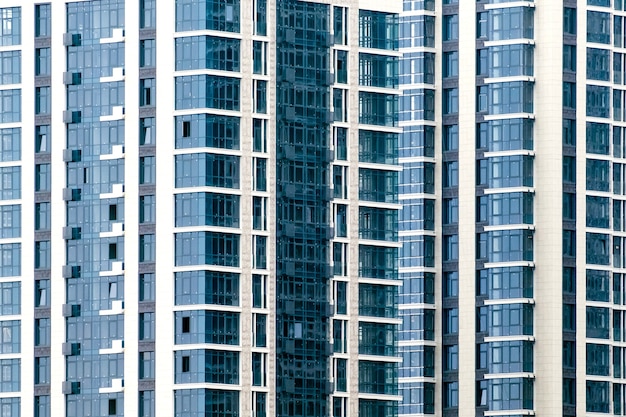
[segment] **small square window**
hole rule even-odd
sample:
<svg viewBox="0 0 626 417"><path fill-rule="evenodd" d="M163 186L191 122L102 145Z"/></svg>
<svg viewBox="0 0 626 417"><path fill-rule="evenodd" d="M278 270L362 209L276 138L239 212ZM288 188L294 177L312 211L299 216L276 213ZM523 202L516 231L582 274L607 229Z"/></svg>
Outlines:
<svg viewBox="0 0 626 417"><path fill-rule="evenodd" d="M115 205L109 205L109 220L117 220L117 205L113 204Z"/></svg>
<svg viewBox="0 0 626 417"><path fill-rule="evenodd" d="M191 125L190 121L183 121L182 126L182 136L185 137L190 137L191 135Z"/></svg>
<svg viewBox="0 0 626 417"><path fill-rule="evenodd" d="M109 259L116 259L117 257L117 244L115 243L110 243L109 246L108 250L109 254Z"/></svg>
<svg viewBox="0 0 626 417"><path fill-rule="evenodd" d="M116 399L109 399L108 402L108 414L111 415L115 415L117 414L116 409L117 409L116 404Z"/></svg>

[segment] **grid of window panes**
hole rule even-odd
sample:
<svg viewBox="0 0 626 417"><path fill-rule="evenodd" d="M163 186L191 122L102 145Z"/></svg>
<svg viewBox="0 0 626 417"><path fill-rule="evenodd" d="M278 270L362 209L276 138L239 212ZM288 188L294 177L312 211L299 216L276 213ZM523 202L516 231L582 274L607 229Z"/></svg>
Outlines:
<svg viewBox="0 0 626 417"><path fill-rule="evenodd" d="M563 274L563 324L562 328L563 342L563 416L570 417L576 415L576 323L576 220L576 173L575 164L576 158L571 155L576 155L576 85L575 81L577 48L576 43L576 8L564 7L563 11L564 25L563 48L563 77L569 80L563 83L563 119L562 142L564 155L568 155L563 158L563 212ZM608 154L610 143L610 127L608 123L586 123L586 151L592 153ZM586 197L587 226L608 228L610 213L603 214L602 211L610 206L609 197ZM604 297L604 291L608 300L609 271L598 271L601 275L591 274L593 293L597 291L591 298ZM606 57L608 50L604 52L600 49L592 49L589 53L599 58L599 62L588 63L593 67L587 70L590 78L605 78L602 68L610 62L603 62ZM608 285L603 291L603 284Z"/></svg>
<svg viewBox="0 0 626 417"><path fill-rule="evenodd" d="M480 266L476 275L476 288L477 300L489 300L491 304L477 308L478 325L477 358L485 358L478 361L477 369L484 374L508 374L516 372L533 372L533 342L528 342L526 336L533 335L533 304L511 303L511 299L533 299L533 289L533 232L526 225L533 224L533 157L524 155L533 149L533 118L511 118L510 114L533 113L533 83L529 81L504 81L478 86L477 114L493 116L477 125L477 155L479 170L478 185L486 191L477 197L477 262ZM494 79L534 74L534 45L523 39L533 38L533 7L508 7L499 4L477 14L478 30L476 35L486 41L498 41L507 40L506 44L490 46L477 51L477 57L486 64L479 66L479 76ZM532 410L534 406L534 391L532 379L503 377L477 381L477 406L486 412ZM491 342L484 342L484 337L489 337ZM483 229L489 225L489 232Z"/></svg>
<svg viewBox="0 0 626 417"><path fill-rule="evenodd" d="M266 176L267 82L267 41L248 40L252 45L244 45L240 34L243 24L239 0L175 0L176 31L184 34L175 40L175 101L173 109L185 109L185 115L175 112L174 142L177 153L173 160L175 167L175 227L185 227L185 232L175 229L175 265L174 282L176 307L186 309L175 314L175 342L179 349L175 356L175 384L210 382L231 386L228 391L175 389L174 394L176 413L182 417L217 412L213 401L219 398L220 415L236 416L240 413L239 387L243 382L240 378L240 363L253 364L253 389L263 389L268 386L266 346L267 300L267 237L262 233L266 230L267 183ZM231 113L244 111L241 92L252 88L254 97L254 121L259 147L254 149L254 177L256 228L262 236L253 236L251 240L241 238L241 214L252 199L240 195L245 179L240 174L242 159L236 152L245 148L250 142L244 139L252 136L254 131L244 132L240 117ZM253 353L247 358L231 348L241 346L240 293L244 280L253 280ZM255 80L248 85L240 76L242 53L248 46L255 51ZM253 276L241 274L243 253L253 253ZM213 349L186 348L185 344L212 343ZM206 398L191 410L187 405L189 398ZM202 75L182 75L179 71L202 70ZM145 62L150 59L153 49L146 49ZM258 1L258 8L264 12L263 1ZM145 128L153 129L151 120ZM242 247L244 240L251 247ZM264 416L265 408L257 411ZM211 29L211 36L203 33ZM206 191L208 186L216 191Z"/></svg>
<svg viewBox="0 0 626 417"><path fill-rule="evenodd" d="M625 384L605 382L607 377L624 378L624 349L618 346L611 346L609 351L602 345L612 341L616 344L626 340L626 335L622 330L626 317L622 310L624 303L624 274L619 271L625 267L626 253L626 242L622 235L626 229L624 219L625 214L626 130L622 125L626 118L626 81L625 74L626 56L623 52L624 42L625 7L622 1L610 2L595 0L587 3L596 7L586 12L588 30L586 36L587 43L594 43L586 48L586 68L587 74L585 86L586 107L584 111L587 118L584 135L586 148L585 174L586 230L585 236L586 266L584 273L586 280L586 302L585 326L587 330L586 357L586 411L620 414L626 412L623 404L626 397ZM583 20L581 10L572 9L569 14ZM576 398L568 393L567 399L573 407L576 403ZM573 268L569 275L575 277L577 271ZM574 361L570 366L581 366ZM577 381L571 377L570 385ZM564 187L566 182L564 165ZM568 305L572 310L576 305ZM606 367L604 363L614 365ZM606 242L607 248L601 246ZM583 53L579 47L578 53Z"/></svg>
<svg viewBox="0 0 626 417"><path fill-rule="evenodd" d="M3 231L0 235L0 251L2 255L0 262L0 277L19 277L22 271L21 258L21 243L14 240L10 242L3 239L18 239L22 236L21 225L21 205L18 200L22 198L22 133L20 127L6 126L7 123L18 123L22 121L21 110L21 89L19 85L21 81L21 59L22 51L18 50L0 53L0 59L2 66L0 77L0 84L12 85L8 89L2 91L2 116L0 120L0 160L3 164L0 170L0 201L2 213L1 227ZM11 7L9 8L0 8L0 45L20 47L21 42L21 7ZM18 297L14 302L20 302Z"/></svg>
<svg viewBox="0 0 626 417"><path fill-rule="evenodd" d="M8 88L1 93L3 102L1 110L3 114L0 118L0 186L0 277L2 281L0 286L0 325L3 336L0 342L1 353L10 354L18 354L22 353L21 338L21 320L14 319L21 314L22 283L20 277L25 270L22 265L22 205L20 199L24 197L22 189L22 129L14 126L22 121L21 108L22 93L21 86L22 78L21 19L22 7L0 7L0 46L11 46L10 51L0 52L0 84ZM5 398L0 401L0 408L3 412L20 414L21 400L17 397L23 383L21 372L21 360L14 357L0 360L3 375L0 390ZM26 385L30 382L26 377Z"/></svg>
<svg viewBox="0 0 626 417"><path fill-rule="evenodd" d="M35 317L35 347L43 347L34 359L35 363L35 376L34 383L38 390L50 389L50 357L41 353L49 352L51 327L50 322L50 287L51 277L50 266L51 258L50 221L49 217L51 172L50 155L50 115L51 111L50 62L50 52L51 3L35 4L35 36L37 45L34 51L35 55L35 109L35 194L36 205L35 210L35 275ZM35 416L42 417L50 415L50 400L48 395L35 396Z"/></svg>
<svg viewBox="0 0 626 417"><path fill-rule="evenodd" d="M436 74L434 46L436 37L434 12L435 2L403 0L404 9L414 11L400 17L400 88L402 93L399 104L400 118L403 123L403 131L399 137L398 152L399 160L403 168L399 178L399 202L403 205L398 215L401 248L399 255L399 277L403 283L399 290L399 316L402 320L399 337L402 342L398 349L403 361L399 364L399 393L402 397L398 410L398 415L435 414L436 384L424 378L434 378L437 366L435 362L435 348L424 344L434 340L435 316L435 242L432 234L435 229L435 128L434 124L435 104L434 98Z"/></svg>
<svg viewBox="0 0 626 417"><path fill-rule="evenodd" d="M347 190L349 130L346 124L349 118L348 109L348 64L350 52L347 41L347 24L349 8L334 6L332 10L334 41L331 51L333 59L334 75L331 102L334 114L333 121L335 125L331 127L332 143L334 150L334 158L332 170L333 195L337 200L331 204L335 228L332 245L333 255L333 278L331 282L331 297L334 302L334 308L332 320L333 338L333 355L330 360L330 368L332 377L336 381L331 403L334 414L339 415L345 415L349 361L346 355L347 341L348 334L344 332L348 325L348 274L347 257L349 246L346 240L348 236L348 206L344 200L348 198Z"/></svg>
<svg viewBox="0 0 626 417"><path fill-rule="evenodd" d="M89 413L118 415L123 409L124 397L122 388L106 394L99 392L102 388L119 386L124 378L124 356L121 349L116 351L115 346L125 338L122 304L124 299L124 248L127 243L123 237L124 205L123 189L126 165L119 149L125 145L123 117L101 122L101 116L110 116L124 106L125 82L113 76L119 68L124 68L124 43L113 35L124 30L124 0L104 0L69 3L64 6L67 19L64 38L67 55L65 92L67 96L67 107L63 117L66 127L64 158L67 175L63 196L67 215L63 236L65 240L66 264L63 269L65 288L64 314L66 329L64 348L66 370L63 387L66 417L78 417ZM44 125L38 127L42 152L49 147L50 138L43 136L50 130ZM99 372L92 372L87 363L101 363ZM40 257L49 256L45 245L40 245ZM41 169L40 183L46 185L45 170ZM45 286L40 286L39 298L44 299ZM87 66L93 56L104 57ZM46 407L47 401L39 401L39 407ZM94 328L107 329L97 332L90 332ZM112 155L107 159L101 159L101 155ZM40 268L45 265L40 258Z"/></svg>
<svg viewBox="0 0 626 417"><path fill-rule="evenodd" d="M138 122L139 140L139 171L137 175L139 186L139 229L138 252L139 270L138 283L139 295L138 300L141 313L139 317L139 339L147 346L139 355L139 376L140 382L138 395L139 417L155 417L155 353L153 345L155 326L154 320L155 316L156 282L155 276L156 246L155 222L156 218L156 197L155 193L156 175L156 141L155 120L156 110L155 106L156 94L154 73L156 68L157 44L155 37L156 19L156 0L139 0L139 83L140 117ZM118 213L112 213L115 217Z"/></svg>
<svg viewBox="0 0 626 417"><path fill-rule="evenodd" d="M359 130L358 134L359 162L368 164L368 168L360 167L358 173L352 172L339 160L334 162L333 177L335 192L347 183L349 178L359 177L359 199L365 202L391 203L397 201L399 175L396 169L398 158L398 134L387 128L397 126L399 98L398 92L400 59L393 54L399 47L399 16L392 13L359 10L359 49L358 54L359 72ZM359 245L359 277L398 280L398 248L390 245L398 240L398 210L393 207L374 207L361 206L358 211L359 221L359 237L363 240ZM384 319L395 316L397 287L393 283L376 285L359 284L359 326L370 327L374 320L384 323ZM382 357L377 360L359 360L359 392L365 394L386 394L397 395L398 365ZM397 403L390 401L360 399L359 412L370 416L374 409L382 416L392 416L398 413ZM394 349L375 349L372 353L381 357L395 353L396 328L390 321L384 344ZM333 202L336 225L347 222L342 209L346 204L340 200L349 197L336 192L337 199ZM383 344L383 339L371 340L375 332L366 332L361 341L360 349L375 348L376 343ZM334 92L341 91L341 78L337 77ZM340 26L339 15L334 14L335 27ZM336 129L345 118L335 117ZM334 101L335 116L340 111L339 103ZM341 280L334 283L338 293L341 287ZM335 45L337 51L344 49L343 44ZM339 234L335 245L342 245ZM335 6L335 13L345 10ZM348 137L355 137L348 131Z"/></svg>
<svg viewBox="0 0 626 417"><path fill-rule="evenodd" d="M270 96L269 71L269 58L271 53L269 41L267 0L255 0L253 4L252 31L255 38L252 42L252 78L248 87L252 92L252 132L248 132L247 136L252 138L252 173L253 177L252 216L253 234L251 239L252 267L252 304L253 312L251 317L253 334L251 358L248 359L252 365L252 411L254 417L262 417L266 415L268 396L266 390L270 376L267 371L270 352L268 348L268 313L272 303L269 299L270 278L268 271L271 262L268 256L269 244L267 216L270 188L268 182L269 159L268 132L268 115L271 111L268 101Z"/></svg>
<svg viewBox="0 0 626 417"><path fill-rule="evenodd" d="M331 349L329 337L332 333L330 316L329 287L331 271L328 267L328 257L330 250L330 163L331 75L330 53L332 14L330 5L292 0L277 0L276 5L276 64L277 72L276 95L281 105L276 107L276 181L277 187L276 290L276 413L286 415L303 413L319 415L331 414L328 408L337 405L329 401L330 357ZM340 90L332 100L340 106L343 101ZM292 22L297 22L306 15L306 24L293 26ZM335 30L335 41L342 39L341 30ZM303 56L302 61L290 59L296 55ZM308 368L306 375L298 370ZM340 110L335 116L344 115Z"/></svg>
<svg viewBox="0 0 626 417"><path fill-rule="evenodd" d="M442 270L441 288L445 307L442 312L442 329L445 336L442 348L442 360L440 364L442 374L441 393L441 406L448 415L459 415L458 353L459 349L458 330L458 314L459 246L458 206L459 202L459 63L459 7L457 1L443 3L448 4L442 17L442 29L441 36L444 47L442 55L442 77L445 87L442 91L442 100L441 111L443 118L440 140L442 152L442 165L441 185L444 195L442 202L442 246L440 255ZM481 85L481 80L477 79L477 86Z"/></svg>

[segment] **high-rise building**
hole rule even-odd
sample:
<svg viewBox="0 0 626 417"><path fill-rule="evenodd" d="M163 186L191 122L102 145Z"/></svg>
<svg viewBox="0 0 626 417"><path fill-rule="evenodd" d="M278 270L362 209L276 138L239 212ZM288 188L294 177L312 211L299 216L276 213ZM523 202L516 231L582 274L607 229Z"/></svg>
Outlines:
<svg viewBox="0 0 626 417"><path fill-rule="evenodd" d="M622 0L554 1L405 1L400 25L401 85L400 125L403 129L398 156L404 169L399 183L402 208L399 233L402 245L399 273L403 281L399 306L403 324L399 339L403 362L398 376L403 399L398 414L408 416L431 414L446 416L593 415L626 413L625 320L626 225L624 175L626 160L624 19L626 6Z"/></svg>
<svg viewBox="0 0 626 417"><path fill-rule="evenodd" d="M0 5L0 411L1 417L174 416L178 417L355 416L396 416L398 408L397 373L397 272L398 167L398 21L401 0L53 0L1 0Z"/></svg>

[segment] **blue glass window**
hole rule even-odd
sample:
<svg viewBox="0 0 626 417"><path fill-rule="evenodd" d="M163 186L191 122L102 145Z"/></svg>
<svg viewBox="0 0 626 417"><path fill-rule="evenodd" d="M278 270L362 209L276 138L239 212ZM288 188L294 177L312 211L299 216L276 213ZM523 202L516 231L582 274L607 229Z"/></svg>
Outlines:
<svg viewBox="0 0 626 417"><path fill-rule="evenodd" d="M534 22L533 15L534 9L530 7L510 7L508 8L498 8L489 10L489 41L527 38L532 40L534 32Z"/></svg>
<svg viewBox="0 0 626 417"><path fill-rule="evenodd" d="M35 164L35 191L50 191L51 185L51 164Z"/></svg>
<svg viewBox="0 0 626 417"><path fill-rule="evenodd" d="M435 137L434 126L404 126L402 135L400 137L400 146L398 156L401 157L427 156L434 157ZM378 132L373 132L377 135L382 135Z"/></svg>
<svg viewBox="0 0 626 417"><path fill-rule="evenodd" d="M21 157L21 128L10 128L8 129L0 129L0 162L19 161Z"/></svg>
<svg viewBox="0 0 626 417"><path fill-rule="evenodd" d="M359 85L364 86L387 88L396 88L398 84L398 58L389 56L361 53L359 55Z"/></svg>
<svg viewBox="0 0 626 417"><path fill-rule="evenodd" d="M608 302L610 297L610 276L608 271L586 269L586 300L591 301L595 301Z"/></svg>
<svg viewBox="0 0 626 417"><path fill-rule="evenodd" d="M610 99L610 88L608 87L592 85L586 85L586 115L592 117L608 118L609 116L611 106Z"/></svg>
<svg viewBox="0 0 626 417"><path fill-rule="evenodd" d="M602 191L608 192L610 189L610 177L609 173L610 167L609 161L590 159L586 159L586 186L587 190Z"/></svg>
<svg viewBox="0 0 626 417"><path fill-rule="evenodd" d="M175 195L176 225L177 227L206 225L228 227L239 227L239 196L227 194L199 193L185 193Z"/></svg>
<svg viewBox="0 0 626 417"><path fill-rule="evenodd" d="M403 361L399 370L399 378L424 377L434 377L435 373L435 351L434 346L407 346L402 349L402 353Z"/></svg>
<svg viewBox="0 0 626 417"><path fill-rule="evenodd" d="M504 299L533 298L533 270L528 267L506 267L504 268L492 268L488 269L488 295L490 299Z"/></svg>
<svg viewBox="0 0 626 417"><path fill-rule="evenodd" d="M17 89L13 89L11 90L4 90L0 91L0 123L6 123L21 122L21 90Z"/></svg>
<svg viewBox="0 0 626 417"><path fill-rule="evenodd" d="M586 345L586 375L610 376L610 370L611 360L609 352L609 345L603 345L588 343Z"/></svg>
<svg viewBox="0 0 626 417"><path fill-rule="evenodd" d="M35 75L40 76L51 75L51 48L37 48L35 51Z"/></svg>
<svg viewBox="0 0 626 417"><path fill-rule="evenodd" d="M0 207L0 238L16 238L21 236L21 205L4 205Z"/></svg>
<svg viewBox="0 0 626 417"><path fill-rule="evenodd" d="M506 119L502 120L493 120L488 122L489 130L489 136L488 145L489 151L496 151L519 150L524 149L529 150L533 150L533 121L530 119Z"/></svg>
<svg viewBox="0 0 626 417"><path fill-rule="evenodd" d="M412 89L410 90L405 90L400 98L399 121L418 120L434 120L435 116L435 92L431 89Z"/></svg>
<svg viewBox="0 0 626 417"><path fill-rule="evenodd" d="M240 68L240 40L210 36L177 37L175 41L176 53L176 70L209 69L238 72Z"/></svg>
<svg viewBox="0 0 626 417"><path fill-rule="evenodd" d="M397 316L397 311L396 300L398 293L397 286L366 284L359 284L359 315L364 316L393 318ZM434 287L434 281L429 281ZM424 278L420 281L424 284Z"/></svg>
<svg viewBox="0 0 626 417"><path fill-rule="evenodd" d="M50 87L36 87L35 92L35 114L49 114L51 111L51 91Z"/></svg>
<svg viewBox="0 0 626 417"><path fill-rule="evenodd" d="M50 357L35 357L34 364L35 371L34 380L35 384L50 384Z"/></svg>
<svg viewBox="0 0 626 417"><path fill-rule="evenodd" d="M532 342L524 341L506 341L502 342L493 342L489 343L488 356L488 369L489 373L505 373L528 372L533 372L533 346Z"/></svg>
<svg viewBox="0 0 626 417"><path fill-rule="evenodd" d="M405 231L410 230L434 230L435 220L435 211L434 200L428 199L413 199L409 200L403 200L403 205L400 216L399 230ZM456 212L452 211L444 211L444 219L454 219L454 213L456 213L456 218L458 218L458 206Z"/></svg>
<svg viewBox="0 0 626 417"><path fill-rule="evenodd" d="M611 401L610 396L610 383L603 381L592 381L586 380L586 412L609 413L609 406Z"/></svg>
<svg viewBox="0 0 626 417"><path fill-rule="evenodd" d="M611 31L610 20L610 13L591 11L587 11L587 41L594 43L610 44Z"/></svg>
<svg viewBox="0 0 626 417"><path fill-rule="evenodd" d="M196 30L213 30L229 32L239 32L240 26L240 2L236 0L176 0L176 32Z"/></svg>
<svg viewBox="0 0 626 417"><path fill-rule="evenodd" d="M457 114L459 107L459 92L458 88L447 88L443 90L443 115Z"/></svg>
<svg viewBox="0 0 626 417"><path fill-rule="evenodd" d="M146 39L144 40L140 40L140 53L139 64L141 68L148 67L156 67L156 39Z"/></svg>
<svg viewBox="0 0 626 417"><path fill-rule="evenodd" d="M189 271L175 273L175 305L182 305L209 304L239 306L239 275L234 273L209 271Z"/></svg>
<svg viewBox="0 0 626 417"><path fill-rule="evenodd" d="M609 198L605 197L590 196L586 196L586 223L587 227L609 228L610 212L610 203Z"/></svg>
<svg viewBox="0 0 626 417"><path fill-rule="evenodd" d="M489 188L496 188L519 187L523 186L533 187L533 157L516 155L517 156L506 156L489 158Z"/></svg>
<svg viewBox="0 0 626 417"><path fill-rule="evenodd" d="M21 244L17 243L12 243L8 244L0 244L0 277L8 277L19 276L21 273Z"/></svg>
<svg viewBox="0 0 626 417"><path fill-rule="evenodd" d="M525 229L520 230L508 230L492 231L488 232L488 258L489 262L502 262L529 261L533 261L533 238L532 231Z"/></svg>
<svg viewBox="0 0 626 417"><path fill-rule="evenodd" d="M17 84L21 82L21 51L9 51L5 52L0 52L0 84Z"/></svg>
<svg viewBox="0 0 626 417"><path fill-rule="evenodd" d="M399 404L399 414L435 414L435 384L423 382L412 382L410 383L401 383L400 390L403 399ZM372 413L367 417L376 417L382 414Z"/></svg>
<svg viewBox="0 0 626 417"><path fill-rule="evenodd" d="M488 326L489 336L502 336L525 335L533 335L533 316L532 305L528 304L517 304L492 305L488 306Z"/></svg>
<svg viewBox="0 0 626 417"><path fill-rule="evenodd" d="M435 54L427 52L413 52L409 53L405 53L400 61L401 69L399 76L399 82L402 84L422 84L420 83L434 84L435 72ZM457 73L458 71L458 61L457 63ZM448 71L447 74L452 71Z"/></svg>
<svg viewBox="0 0 626 417"><path fill-rule="evenodd" d="M609 265L610 251L611 246L609 236L605 234L593 233L586 233L586 262L590 264L603 265Z"/></svg>
<svg viewBox="0 0 626 417"><path fill-rule="evenodd" d="M488 405L490 410L517 410L522 409L529 410L533 408L534 400L533 380L528 378L499 378L488 380Z"/></svg>
<svg viewBox="0 0 626 417"><path fill-rule="evenodd" d="M401 48L422 47L435 47L435 17L433 16L416 15L416 16L401 16L400 35L399 43Z"/></svg>
<svg viewBox="0 0 626 417"><path fill-rule="evenodd" d="M489 113L493 115L499 114L516 113L532 113L534 108L533 103L533 83L521 81L513 81L515 82L494 83L489 85ZM607 97L607 105L608 103L608 95Z"/></svg>
<svg viewBox="0 0 626 417"><path fill-rule="evenodd" d="M139 334L138 336L139 340L154 340L156 335L155 336L156 328L155 317L155 313L151 312L144 313L139 313Z"/></svg>
<svg viewBox="0 0 626 417"><path fill-rule="evenodd" d="M36 4L35 7L35 37L46 37L50 36L51 32L51 4Z"/></svg>
<svg viewBox="0 0 626 417"><path fill-rule="evenodd" d="M400 310L400 315L403 321L403 322L398 333L400 341L409 340L413 341L420 340L435 340L435 309L410 309L408 310Z"/></svg>
<svg viewBox="0 0 626 417"><path fill-rule="evenodd" d="M191 265L210 265L233 266L239 266L239 235L213 232L187 232L183 233L177 233L175 238L176 246L175 264L178 266Z"/></svg>
<svg viewBox="0 0 626 417"><path fill-rule="evenodd" d="M488 195L488 204L487 217L490 225L533 224L533 194L527 193L516 192L514 193L501 193Z"/></svg>
<svg viewBox="0 0 626 417"><path fill-rule="evenodd" d="M156 220L156 200L155 195L144 195L139 197L139 223L154 223ZM114 218L110 220L115 220Z"/></svg>
<svg viewBox="0 0 626 417"><path fill-rule="evenodd" d="M397 126L398 120L398 96L394 94L389 94L359 91L359 123L366 124L384 126Z"/></svg>
<svg viewBox="0 0 626 417"><path fill-rule="evenodd" d="M610 321L609 308L593 307L586 307L586 332L588 338L592 338L609 339L611 325Z"/></svg>
<svg viewBox="0 0 626 417"><path fill-rule="evenodd" d="M359 245L359 276L364 277L384 279L397 279L397 265L398 249L396 248L363 245Z"/></svg>
<svg viewBox="0 0 626 417"><path fill-rule="evenodd" d="M417 267L434 267L434 255L435 249L433 236L417 236L413 237L405 237L402 241L403 245L400 254L400 267L404 268Z"/></svg>
<svg viewBox="0 0 626 417"><path fill-rule="evenodd" d="M588 153L593 153L605 155L609 155L611 137L610 134L610 125L604 123L586 122L586 149Z"/></svg>
<svg viewBox="0 0 626 417"><path fill-rule="evenodd" d="M35 260L34 265L35 269L49 269L51 265L51 250L50 241L36 241L35 244Z"/></svg>
<svg viewBox="0 0 626 417"><path fill-rule="evenodd" d="M443 15L443 36L442 41L451 41L458 40L459 34L459 14L454 14L452 15Z"/></svg>
<svg viewBox="0 0 626 417"><path fill-rule="evenodd" d="M359 392L364 393L390 395L397 395L397 363L391 362L380 362L359 360Z"/></svg>
<svg viewBox="0 0 626 417"><path fill-rule="evenodd" d="M363 130L359 130L359 161L371 163L392 164L396 164L398 156L398 135L393 133Z"/></svg>
<svg viewBox="0 0 626 417"><path fill-rule="evenodd" d="M183 311L175 312L175 342L177 345L182 344L189 344L206 343L215 344L238 345L240 336L239 327L239 313L215 311Z"/></svg>
<svg viewBox="0 0 626 417"><path fill-rule="evenodd" d="M359 237L363 239L367 239L387 241L397 241L398 215L398 211L391 209L380 209L369 207L359 207Z"/></svg>
<svg viewBox="0 0 626 417"><path fill-rule="evenodd" d="M21 282L4 282L0 284L0 315L16 315L20 314L21 308Z"/></svg>
<svg viewBox="0 0 626 417"><path fill-rule="evenodd" d="M611 67L610 64L610 56L611 54L609 50L593 48L587 48L587 79L594 80L609 81Z"/></svg>
<svg viewBox="0 0 626 417"><path fill-rule="evenodd" d="M394 171L389 171L359 168L359 199L367 201L384 202L393 203L397 201L398 185L398 173Z"/></svg>
<svg viewBox="0 0 626 417"><path fill-rule="evenodd" d="M21 337L21 328L19 320L12 320L10 321L0 321L0 353L6 354L7 353L20 353Z"/></svg>
<svg viewBox="0 0 626 417"><path fill-rule="evenodd" d="M156 184L156 157L152 156L139 157L139 184Z"/></svg>
<svg viewBox="0 0 626 417"><path fill-rule="evenodd" d="M19 45L21 42L21 7L12 7L10 8L0 8L0 46L4 46Z"/></svg>
<svg viewBox="0 0 626 417"><path fill-rule="evenodd" d="M529 76L533 76L533 66L534 46L526 44L516 44L512 45L506 45L489 47L489 77L504 77L525 75Z"/></svg>
<svg viewBox="0 0 626 417"><path fill-rule="evenodd" d="M234 78L211 75L195 75L193 76L186 76L176 77L175 108L178 110L185 109L212 108L226 110L239 110L240 102L240 79Z"/></svg>
<svg viewBox="0 0 626 417"><path fill-rule="evenodd" d="M140 0L140 28L152 28L156 27L156 0Z"/></svg>
<svg viewBox="0 0 626 417"><path fill-rule="evenodd" d="M459 328L459 312L458 308L447 308L442 310L443 320L442 318L443 329L442 330L444 335L453 335L458 334Z"/></svg>
<svg viewBox="0 0 626 417"><path fill-rule="evenodd" d="M209 186L229 188L239 188L239 157L236 156L201 153L202 154L188 154L178 155L175 157L176 175L176 188L189 187L198 187Z"/></svg>
<svg viewBox="0 0 626 417"><path fill-rule="evenodd" d="M174 354L175 383L205 383L228 384L239 384L239 352L212 350L205 349L203 350L177 350Z"/></svg>
<svg viewBox="0 0 626 417"><path fill-rule="evenodd" d="M156 279L154 273L143 273L139 275L139 301L155 301L156 293Z"/></svg>
<svg viewBox="0 0 626 417"><path fill-rule="evenodd" d="M359 47L392 50L398 50L398 14L393 14L364 10L359 10Z"/></svg>
<svg viewBox="0 0 626 417"><path fill-rule="evenodd" d="M400 179L399 194L416 194L421 193L434 194L435 182L434 164L426 162L416 162L404 164L403 170L400 174Z"/></svg>
<svg viewBox="0 0 626 417"><path fill-rule="evenodd" d="M153 390L147 390L145 391L139 391L139 398L138 403L139 417L152 417L156 415L155 410L155 395Z"/></svg>
<svg viewBox="0 0 626 417"><path fill-rule="evenodd" d="M175 417L201 416L212 417L240 417L239 406L239 392L213 389L184 389L174 391L175 409Z"/></svg>
<svg viewBox="0 0 626 417"><path fill-rule="evenodd" d="M359 353L361 354L381 356L395 356L396 352L396 326L384 323L364 322L359 321ZM422 324L421 331L424 328Z"/></svg>
<svg viewBox="0 0 626 417"><path fill-rule="evenodd" d="M139 236L139 262L155 262L156 258L156 239L155 234L143 234Z"/></svg>

